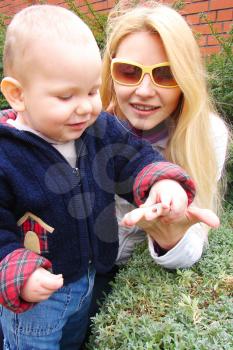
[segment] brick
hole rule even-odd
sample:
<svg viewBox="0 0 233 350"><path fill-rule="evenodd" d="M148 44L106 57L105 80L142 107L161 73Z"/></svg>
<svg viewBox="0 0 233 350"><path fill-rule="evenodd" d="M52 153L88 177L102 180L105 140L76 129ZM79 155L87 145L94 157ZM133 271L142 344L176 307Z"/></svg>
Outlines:
<svg viewBox="0 0 233 350"><path fill-rule="evenodd" d="M207 44L207 35L201 35L197 38L197 42L200 47L208 45Z"/></svg>
<svg viewBox="0 0 233 350"><path fill-rule="evenodd" d="M87 3L93 4L99 1L97 0L86 0L89 2ZM86 1L83 0L83 4L86 4ZM79 2L79 0L78 1L76 0L76 2L80 3Z"/></svg>
<svg viewBox="0 0 233 350"><path fill-rule="evenodd" d="M213 45L211 46L215 45L219 45L219 43L217 39L211 35L208 35L207 38L207 45L209 46Z"/></svg>
<svg viewBox="0 0 233 350"><path fill-rule="evenodd" d="M186 20L187 21L189 25L198 24L200 23L200 19L199 15L195 14L191 15L189 15L185 16Z"/></svg>
<svg viewBox="0 0 233 350"><path fill-rule="evenodd" d="M7 3L3 2L4 3L0 2L0 13L2 13L2 9L7 8L9 5Z"/></svg>
<svg viewBox="0 0 233 350"><path fill-rule="evenodd" d="M17 13L21 10L26 7L24 2L24 4L20 3L22 4L19 4L13 5L9 7L10 14L11 14L13 15Z"/></svg>
<svg viewBox="0 0 233 350"><path fill-rule="evenodd" d="M206 47L201 47L200 50L203 56L212 55L210 54L218 53L220 51L220 47L218 46L204 46Z"/></svg>
<svg viewBox="0 0 233 350"><path fill-rule="evenodd" d="M53 5L57 5L65 7L64 1L54 0L48 0L47 3Z"/></svg>
<svg viewBox="0 0 233 350"><path fill-rule="evenodd" d="M233 24L232 25L232 21L228 22L223 23L223 31L224 33L228 33L231 29Z"/></svg>
<svg viewBox="0 0 233 350"><path fill-rule="evenodd" d="M208 24L201 24L199 25L193 25L192 28L194 31L204 34L210 34L211 32L210 28ZM215 23L214 25L213 23L213 27L217 32L221 32L222 30L222 24L220 23Z"/></svg>
<svg viewBox="0 0 233 350"><path fill-rule="evenodd" d="M84 13L84 14L88 12L88 7L85 5L81 6L79 6L79 10L83 13Z"/></svg>
<svg viewBox="0 0 233 350"><path fill-rule="evenodd" d="M108 5L108 8L111 8L115 6L116 2L115 0L109 0L107 1Z"/></svg>
<svg viewBox="0 0 233 350"><path fill-rule="evenodd" d="M219 45L219 43L216 39L216 38L212 36L208 36L207 40L207 44L211 46L212 45ZM225 40L228 36L229 38L229 35L221 33L221 35L220 33L221 38L225 38Z"/></svg>
<svg viewBox="0 0 233 350"><path fill-rule="evenodd" d="M22 8L23 7L29 6L27 5L29 4L24 1L20 0L12 0L10 3L11 6L19 7L18 6Z"/></svg>
<svg viewBox="0 0 233 350"><path fill-rule="evenodd" d="M219 10L217 13L217 21L221 21L232 20L233 18L233 10L231 9L227 9L225 10Z"/></svg>
<svg viewBox="0 0 233 350"><path fill-rule="evenodd" d="M185 7L179 12L183 15L184 14L188 14L199 13L208 11L208 2L206 1L201 1L203 2L192 3L185 5Z"/></svg>
<svg viewBox="0 0 233 350"><path fill-rule="evenodd" d="M168 1L164 0L161 2L163 3L167 4L165 3L169 4L173 4L175 2L172 0L166 0Z"/></svg>
<svg viewBox="0 0 233 350"><path fill-rule="evenodd" d="M211 12L206 12L205 15L207 16L207 20L212 22L216 22L217 12L218 11L209 11ZM200 23L206 23L206 20L203 18L201 18L200 21Z"/></svg>
<svg viewBox="0 0 233 350"><path fill-rule="evenodd" d="M232 9L232 0L211 0L210 3L210 10L212 10L228 8Z"/></svg>
<svg viewBox="0 0 233 350"><path fill-rule="evenodd" d="M105 10L107 7L108 6L107 1L100 1L98 2L93 4L93 7L95 11Z"/></svg>

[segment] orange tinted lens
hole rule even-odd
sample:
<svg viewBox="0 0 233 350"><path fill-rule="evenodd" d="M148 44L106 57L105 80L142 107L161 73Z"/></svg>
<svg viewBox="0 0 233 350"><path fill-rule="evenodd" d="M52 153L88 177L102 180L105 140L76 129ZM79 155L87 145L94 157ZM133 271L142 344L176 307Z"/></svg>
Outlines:
<svg viewBox="0 0 233 350"><path fill-rule="evenodd" d="M113 75L113 79L114 79L119 82L125 84L134 84L138 83L141 77L142 73L142 72L141 68L131 64L114 62L113 67L112 73Z"/></svg>
<svg viewBox="0 0 233 350"><path fill-rule="evenodd" d="M158 84L164 86L172 86L177 85L176 80L175 80L171 71L170 66L161 66L163 67L158 67L153 69L152 73L154 81Z"/></svg>

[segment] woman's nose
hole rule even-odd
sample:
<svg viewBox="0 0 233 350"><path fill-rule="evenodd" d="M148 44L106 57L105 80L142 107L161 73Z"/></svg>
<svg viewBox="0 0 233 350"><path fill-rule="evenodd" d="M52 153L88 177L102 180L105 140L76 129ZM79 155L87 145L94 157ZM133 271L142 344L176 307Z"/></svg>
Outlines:
<svg viewBox="0 0 233 350"><path fill-rule="evenodd" d="M137 95L143 97L153 97L156 93L156 87L153 83L151 79L149 74L145 74L141 82L137 87L135 92L136 94Z"/></svg>

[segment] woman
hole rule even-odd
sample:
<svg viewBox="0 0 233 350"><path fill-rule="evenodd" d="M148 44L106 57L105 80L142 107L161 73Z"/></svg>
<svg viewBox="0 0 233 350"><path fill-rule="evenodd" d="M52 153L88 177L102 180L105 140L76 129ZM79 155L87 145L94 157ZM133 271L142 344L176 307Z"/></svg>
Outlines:
<svg viewBox="0 0 233 350"><path fill-rule="evenodd" d="M210 211L198 210L197 207L217 211L219 204L218 180L220 179L226 155L228 132L223 120L217 115L206 87L206 75L202 62L199 48L191 30L181 15L171 8L153 1L144 1L145 5L139 5L133 8L129 1L120 1L110 13L107 25L107 42L103 57L103 69L101 95L104 109L110 112L132 133L147 140L162 152L166 159L183 167L194 179L197 185L196 208L190 208L189 213L174 224L170 224L162 218L150 224L145 224L142 219L139 223L140 228L134 225L138 220L138 212L142 209L136 209L121 198L116 198L116 210L119 223L119 250L115 269L105 275L96 275L91 313L92 317L98 309L97 300L103 300L103 292L108 293L111 287L108 283L114 278L119 266L125 263L132 254L136 243L143 241L147 236L150 253L156 264L170 269L190 267L200 259L207 242L208 227L204 223L214 227ZM133 208L131 216L123 216Z"/></svg>
<svg viewBox="0 0 233 350"><path fill-rule="evenodd" d="M226 153L227 139L227 128L215 111L206 87L206 74L203 67L199 48L189 27L181 15L169 7L153 1L143 6L138 6L130 10L124 7L125 1L119 3L109 16L107 31L107 44L103 59L103 70L102 99L104 108L121 118L130 131L141 137L148 139L154 146L160 148L166 159L183 167L195 180L197 187L196 205L216 211L218 203L218 181L221 175ZM200 224L193 225L192 219L191 222L180 222L174 225L167 225L161 221L154 225L148 237L150 252L156 263L168 268L187 267L195 263L201 256L204 247L207 241L207 228ZM132 226L128 231L122 227L120 231L120 245L118 259L119 263L130 256L136 241L143 239L143 232ZM120 221L125 212L129 210L129 204L118 198L117 203L117 213Z"/></svg>

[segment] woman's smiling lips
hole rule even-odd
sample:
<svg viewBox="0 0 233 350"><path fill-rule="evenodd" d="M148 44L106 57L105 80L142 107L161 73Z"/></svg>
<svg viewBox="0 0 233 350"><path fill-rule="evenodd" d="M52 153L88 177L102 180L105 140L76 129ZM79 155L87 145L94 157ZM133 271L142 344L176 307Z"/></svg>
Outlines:
<svg viewBox="0 0 233 350"><path fill-rule="evenodd" d="M130 103L130 105L136 112L136 113L140 115L145 116L152 114L160 108L161 108L160 106L156 106L147 104L135 103Z"/></svg>

